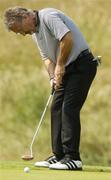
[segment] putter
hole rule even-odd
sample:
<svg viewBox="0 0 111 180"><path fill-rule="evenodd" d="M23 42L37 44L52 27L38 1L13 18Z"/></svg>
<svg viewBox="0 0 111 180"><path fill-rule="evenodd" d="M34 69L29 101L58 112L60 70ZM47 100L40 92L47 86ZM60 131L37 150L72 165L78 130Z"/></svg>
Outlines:
<svg viewBox="0 0 111 180"><path fill-rule="evenodd" d="M33 146L36 136L37 136L42 122L47 109L49 105L53 95L54 95L55 91L54 92L54 88L52 88L52 91L47 101L46 105L42 114L39 122L36 128L36 130L32 139L32 141L30 145L30 154L23 155L21 158L26 161L30 161L30 160L34 159L33 152Z"/></svg>

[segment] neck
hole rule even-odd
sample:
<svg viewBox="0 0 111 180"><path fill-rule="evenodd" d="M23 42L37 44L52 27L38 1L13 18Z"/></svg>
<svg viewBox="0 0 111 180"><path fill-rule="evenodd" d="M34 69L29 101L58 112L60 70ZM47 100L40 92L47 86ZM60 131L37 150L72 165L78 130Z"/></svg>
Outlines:
<svg viewBox="0 0 111 180"><path fill-rule="evenodd" d="M38 26L39 24L39 20L38 11L34 10L33 13L34 11L35 22L35 26Z"/></svg>
<svg viewBox="0 0 111 180"><path fill-rule="evenodd" d="M35 24L35 31L38 32L38 29L40 22L38 14L38 11L34 10L34 14Z"/></svg>

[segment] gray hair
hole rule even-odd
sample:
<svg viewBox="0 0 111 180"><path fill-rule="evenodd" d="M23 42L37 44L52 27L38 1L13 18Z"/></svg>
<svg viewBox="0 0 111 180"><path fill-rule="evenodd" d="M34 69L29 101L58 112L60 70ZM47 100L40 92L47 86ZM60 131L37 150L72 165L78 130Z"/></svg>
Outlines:
<svg viewBox="0 0 111 180"><path fill-rule="evenodd" d="M23 20L24 14L29 14L30 10L25 8L19 7L12 7L14 8L9 8L5 11L4 16L4 22L6 26L7 29L10 30L11 30L11 29L16 22L21 22L22 18Z"/></svg>

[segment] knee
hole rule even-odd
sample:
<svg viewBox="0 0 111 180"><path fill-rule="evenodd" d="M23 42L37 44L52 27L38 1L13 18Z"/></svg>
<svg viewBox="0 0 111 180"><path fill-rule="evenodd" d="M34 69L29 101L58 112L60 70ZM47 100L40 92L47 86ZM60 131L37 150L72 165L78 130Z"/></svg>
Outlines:
<svg viewBox="0 0 111 180"><path fill-rule="evenodd" d="M79 106L77 106L73 104L72 105L70 104L71 105L64 104L62 110L63 114L69 115L70 116L72 115L76 116L80 114L80 111L81 107Z"/></svg>

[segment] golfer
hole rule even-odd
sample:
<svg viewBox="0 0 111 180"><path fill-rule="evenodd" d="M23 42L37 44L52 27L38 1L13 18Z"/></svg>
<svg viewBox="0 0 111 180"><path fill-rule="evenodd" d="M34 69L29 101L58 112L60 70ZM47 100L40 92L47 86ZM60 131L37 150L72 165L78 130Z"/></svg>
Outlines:
<svg viewBox="0 0 111 180"><path fill-rule="evenodd" d="M51 169L68 170L82 170L82 162L79 149L80 145L80 134L81 130L80 117L80 111L85 101L88 94L89 89L96 74L97 68L97 62L93 61L94 57L85 39L77 26L73 20L62 12L56 9L51 8L47 8L39 10L32 10L20 7L15 7L5 10L5 23L8 29L16 33L19 33L23 35L31 35L37 46L40 52L43 61L45 65L49 75L51 87L54 85L55 91L51 108L51 129L52 147L52 151L53 155L45 160L44 161L36 162L35 166L47 167Z"/></svg>

